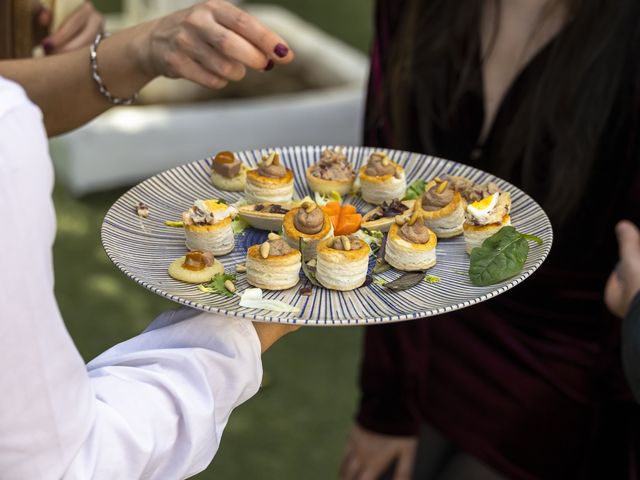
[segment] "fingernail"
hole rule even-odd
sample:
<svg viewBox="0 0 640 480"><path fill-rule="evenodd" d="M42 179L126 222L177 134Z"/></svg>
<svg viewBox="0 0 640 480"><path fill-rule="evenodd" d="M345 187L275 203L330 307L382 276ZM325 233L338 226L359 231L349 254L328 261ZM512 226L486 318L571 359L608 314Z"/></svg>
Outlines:
<svg viewBox="0 0 640 480"><path fill-rule="evenodd" d="M286 57L289 52L289 48L285 45L281 43L279 43L274 47L274 52L278 57L282 58Z"/></svg>
<svg viewBox="0 0 640 480"><path fill-rule="evenodd" d="M49 41L44 41L42 44L42 46L46 54L48 55L52 53L53 53L54 47L54 45Z"/></svg>
<svg viewBox="0 0 640 480"><path fill-rule="evenodd" d="M269 71L274 68L274 64L273 60L269 59L268 63L267 64L264 69L264 71Z"/></svg>

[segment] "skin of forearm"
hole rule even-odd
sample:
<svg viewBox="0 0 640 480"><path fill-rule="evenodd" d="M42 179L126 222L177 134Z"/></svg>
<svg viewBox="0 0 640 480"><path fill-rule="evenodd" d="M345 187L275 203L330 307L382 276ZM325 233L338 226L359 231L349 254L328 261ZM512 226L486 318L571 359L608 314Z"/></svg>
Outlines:
<svg viewBox="0 0 640 480"><path fill-rule="evenodd" d="M45 126L49 136L54 136L77 128L113 106L100 93L96 84L92 77L89 56L89 47L75 51L44 58L0 61L0 75L19 83L25 90L30 99L42 110ZM156 76L149 64L148 32L153 26L153 21L120 32L103 40L97 49L98 70L104 83L112 94L118 97L127 98L135 93Z"/></svg>

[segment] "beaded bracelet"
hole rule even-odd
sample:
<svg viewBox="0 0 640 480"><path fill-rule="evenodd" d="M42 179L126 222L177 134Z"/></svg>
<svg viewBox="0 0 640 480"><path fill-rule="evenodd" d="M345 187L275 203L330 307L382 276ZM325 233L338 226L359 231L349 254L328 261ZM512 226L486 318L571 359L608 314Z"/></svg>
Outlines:
<svg viewBox="0 0 640 480"><path fill-rule="evenodd" d="M96 83L100 93L113 105L130 105L134 103L138 96L138 92L128 98L122 98L114 96L108 89L104 83L98 71L97 58L97 49L102 40L103 40L110 35L106 33L99 33L90 47L90 61L92 77Z"/></svg>

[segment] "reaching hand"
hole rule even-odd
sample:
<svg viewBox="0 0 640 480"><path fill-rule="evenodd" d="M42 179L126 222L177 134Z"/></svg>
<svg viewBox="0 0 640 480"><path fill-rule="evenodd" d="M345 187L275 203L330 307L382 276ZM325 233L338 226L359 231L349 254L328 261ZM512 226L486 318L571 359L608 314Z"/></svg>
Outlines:
<svg viewBox="0 0 640 480"><path fill-rule="evenodd" d="M93 42L99 32L103 31L104 23L104 18L94 7L90 1L86 1L65 19L58 30L54 32L42 41L42 45L47 55L67 52L88 46ZM43 11L39 16L39 21L41 25L46 22L51 22L51 14L47 11Z"/></svg>
<svg viewBox="0 0 640 480"><path fill-rule="evenodd" d="M259 71L269 70L277 63L290 63L293 59L293 54L286 45L283 39L268 29L256 19L232 4L223 0L210 0L172 14L146 25L148 36L140 52L140 61L147 74L186 78L208 88L222 88L230 81L239 81L245 76L247 67Z"/></svg>
<svg viewBox="0 0 640 480"><path fill-rule="evenodd" d="M354 424L347 442L346 451L340 470L340 480L377 480L388 468L394 461L396 465L392 480L409 480L412 474L417 444L417 437L407 437L383 435L365 429Z"/></svg>
<svg viewBox="0 0 640 480"><path fill-rule="evenodd" d="M612 313L618 316L622 317L626 314L631 302L637 293L640 292L640 232L636 226L627 221L622 221L616 227L616 232L618 239L620 260L617 267L611 274L607 282L605 293L605 302Z"/></svg>

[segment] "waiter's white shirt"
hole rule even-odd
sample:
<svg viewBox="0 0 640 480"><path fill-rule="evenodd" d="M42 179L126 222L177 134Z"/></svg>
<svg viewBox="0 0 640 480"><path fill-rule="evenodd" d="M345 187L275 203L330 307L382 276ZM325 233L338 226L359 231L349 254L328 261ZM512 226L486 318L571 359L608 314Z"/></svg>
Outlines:
<svg viewBox="0 0 640 480"><path fill-rule="evenodd" d="M53 175L41 114L17 85L0 77L0 275L0 476L3 480L26 479L182 479L203 470L213 458L232 409L258 392L262 374L259 340L250 321L226 318L182 309L162 315L141 335L115 346L85 366L62 321L53 292L52 246L55 235L55 216L51 198Z"/></svg>

